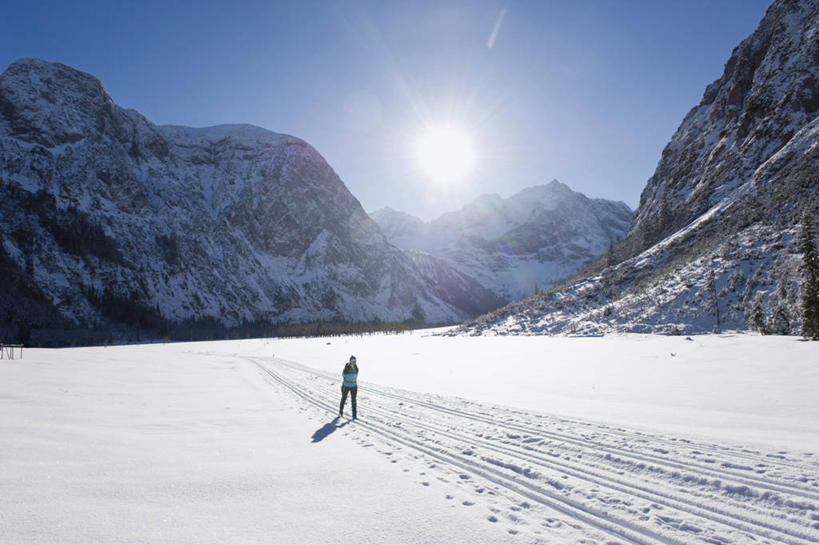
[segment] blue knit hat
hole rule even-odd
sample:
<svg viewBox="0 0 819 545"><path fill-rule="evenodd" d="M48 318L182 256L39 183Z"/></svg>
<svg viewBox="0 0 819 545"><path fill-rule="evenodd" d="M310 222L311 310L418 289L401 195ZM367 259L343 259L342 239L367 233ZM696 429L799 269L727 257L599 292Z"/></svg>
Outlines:
<svg viewBox="0 0 819 545"><path fill-rule="evenodd" d="M356 357L351 355L349 359L350 362L352 363L356 363Z"/></svg>

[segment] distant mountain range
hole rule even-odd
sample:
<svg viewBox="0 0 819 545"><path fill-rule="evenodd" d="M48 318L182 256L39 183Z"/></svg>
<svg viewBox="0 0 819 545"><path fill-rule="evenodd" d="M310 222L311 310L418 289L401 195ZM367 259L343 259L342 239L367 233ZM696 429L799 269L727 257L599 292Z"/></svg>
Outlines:
<svg viewBox="0 0 819 545"><path fill-rule="evenodd" d="M588 198L555 180L548 184L527 188L505 200L496 194L482 196L458 211L445 214L427 223L405 213L386 208L370 213L390 242L403 249L428 254L444 261L458 271L473 278L506 301L514 301L530 295L537 289L545 289L577 272L581 267L604 253L627 234L632 218L632 212L625 203Z"/></svg>
<svg viewBox="0 0 819 545"><path fill-rule="evenodd" d="M614 331L689 333L748 329L758 321L770 332L798 334L801 320L799 309L801 256L796 247L796 225L804 212L819 217L819 0L777 0L768 10L756 31L734 50L721 77L706 88L701 102L688 113L662 154L654 175L648 181L628 235L609 253L554 290L508 306L466 324L459 332L470 334L491 333L548 334L563 333L598 334Z"/></svg>
<svg viewBox="0 0 819 545"><path fill-rule="evenodd" d="M0 340L24 339L33 344L62 344L159 336L183 327L223 336L231 329L312 322L410 321L419 324L455 323L488 312L466 323L454 334L598 334L615 331L686 333L747 329L761 320L768 331L794 334L799 330L800 257L795 244L796 223L804 212L819 213L819 0L778 0L771 6L756 31L734 50L721 77L706 88L701 102L688 113L663 153L634 214L622 203L587 198L556 181L527 189L507 199L492 194L429 222L387 208L368 215L319 153L303 140L247 125L194 128L154 125L137 112L117 106L96 78L61 64L34 59L16 60L0 77Z"/></svg>
<svg viewBox="0 0 819 545"><path fill-rule="evenodd" d="M202 328L236 327L251 323L286 324L314 321L414 321L420 323L453 323L501 304L493 293L440 260L425 259L421 265L390 243L318 152L303 140L246 125L229 125L199 129L154 125L137 112L117 106L96 78L64 65L24 58L10 65L0 77L0 311L0 340L22 335L34 342L97 342L113 331L144 331L151 335L181 324Z"/></svg>

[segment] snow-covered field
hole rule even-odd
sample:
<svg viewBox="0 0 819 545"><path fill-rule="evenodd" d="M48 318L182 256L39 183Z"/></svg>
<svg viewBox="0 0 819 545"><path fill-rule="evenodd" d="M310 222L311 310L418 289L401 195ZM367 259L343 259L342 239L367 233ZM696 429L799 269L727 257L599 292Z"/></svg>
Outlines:
<svg viewBox="0 0 819 545"><path fill-rule="evenodd" d="M26 351L24 359L0 362L0 543L600 543L769 543L804 544L819 540L819 346L790 337L714 336L683 338L628 335L598 338L534 337L436 337L417 331L406 335L313 339L267 340ZM341 366L354 353L360 366L359 421L336 420Z"/></svg>
<svg viewBox="0 0 819 545"><path fill-rule="evenodd" d="M552 414L616 423L646 430L730 440L742 444L819 451L819 345L793 337L746 335L708 335L685 337L628 334L599 337L504 336L496 337L440 337L417 331L408 335L285 340L239 342L239 350L248 355L273 356L298 362L336 374L351 353L358 357L362 380L422 392L461 397Z"/></svg>

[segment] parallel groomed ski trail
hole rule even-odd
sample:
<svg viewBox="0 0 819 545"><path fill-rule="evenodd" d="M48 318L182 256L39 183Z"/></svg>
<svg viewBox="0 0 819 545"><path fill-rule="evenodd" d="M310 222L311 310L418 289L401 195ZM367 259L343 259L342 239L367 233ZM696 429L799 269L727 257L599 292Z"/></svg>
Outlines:
<svg viewBox="0 0 819 545"><path fill-rule="evenodd" d="M358 420L357 425L385 438L422 453L440 462L456 466L500 487L584 523L598 530L636 545L648 545L660 543L667 545L684 545L681 541L658 534L650 530L635 526L627 521L622 521L612 524L609 514L598 512L571 500L553 494L494 469L483 467L473 461L443 450L436 450L408 437L402 437L389 427L366 421ZM309 403L334 414L338 407L334 403L315 399L314 395L290 382L258 362L253 362L278 383Z"/></svg>
<svg viewBox="0 0 819 545"><path fill-rule="evenodd" d="M439 412L443 412L459 417L491 425L502 425L511 430L552 439L577 445L583 448L592 448L599 452L625 457L643 462L711 476L720 479L726 479L745 485L819 501L819 491L791 483L767 480L727 470L719 470L705 465L677 460L671 460L658 456L625 448L605 444L591 440L581 439L568 435L546 430L541 427L533 427L507 422L500 422L487 416L480 415L386 391L376 386L367 385L367 391L372 393L425 407ZM331 380L337 379L334 375L313 369L294 362L277 359L276 363L304 373L323 376ZM767 464L776 464L777 462L766 459ZM573 421L561 418L563 422L574 423ZM702 445L696 446L701 449L708 448ZM640 438L645 439L644 435Z"/></svg>
<svg viewBox="0 0 819 545"><path fill-rule="evenodd" d="M470 445L478 444L481 448L585 481L596 485L661 505L715 524L791 545L803 545L816 542L809 528L783 521L778 523L755 519L747 513L742 516L712 505L695 503L697 498L690 499L665 491L650 490L646 487L605 474L612 469L599 467L595 469L545 457L529 447L504 445L500 446L492 441L462 434L419 419L419 415L408 415L404 406L400 412L371 403L367 413L411 424L415 428ZM645 538L662 543L683 543L673 537L636 524L562 495L555 494L490 467L485 466L424 441L399 435L394 427L369 421L361 424L378 434L447 463L472 472L512 492L553 508L600 530L635 543L646 543ZM448 415L538 436L547 437L587 449L598 449L663 465L694 471L706 470L713 475L734 481L754 481L752 486L767 485L763 487L801 497L810 496L810 491L784 483L769 483L727 471L723 472L653 456L549 431L496 420L477 414L386 391L378 387L366 386L366 392L372 396L396 400L432 410L443 415ZM280 384L311 403L335 413L336 407L333 395L318 393L296 385L292 381L267 367L269 359L247 358ZM295 363L276 359L275 364L282 369L335 381L337 376ZM485 463L504 467L503 463L483 457ZM640 434L630 436L644 440L651 438ZM560 418L565 424L575 422Z"/></svg>

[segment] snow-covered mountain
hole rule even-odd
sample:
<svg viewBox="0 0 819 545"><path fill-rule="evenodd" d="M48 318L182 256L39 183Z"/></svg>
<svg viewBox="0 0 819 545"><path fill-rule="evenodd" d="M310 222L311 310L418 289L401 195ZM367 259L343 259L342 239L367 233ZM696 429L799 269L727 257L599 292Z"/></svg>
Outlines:
<svg viewBox="0 0 819 545"><path fill-rule="evenodd" d="M117 106L96 78L63 65L29 58L14 62L0 77L0 254L2 318L0 327L12 332L18 326L44 332L46 328L87 328L120 323L139 328L166 322L206 321L230 327L248 322L287 323L317 320L420 320L432 323L454 321L498 305L495 297L476 282L438 262L422 267L390 243L318 152L303 140L247 125L227 125L200 129L154 125L137 112ZM446 286L436 280L446 276Z"/></svg>
<svg viewBox="0 0 819 545"><path fill-rule="evenodd" d="M644 191L629 234L613 251L557 290L499 310L480 318L463 329L474 334L483 331L533 333L583 332L597 333L615 330L666 332L704 332L716 329L748 329L753 321L761 321L768 331L798 333L800 322L798 307L801 258L795 244L796 225L806 209L817 218L819 180L819 0L778 0L770 7L756 31L734 50L721 77L706 88L702 101L687 114L665 150Z"/></svg>
<svg viewBox="0 0 819 545"><path fill-rule="evenodd" d="M505 200L496 194L482 196L458 211L447 213L428 223L405 213L386 208L370 213L390 242L403 249L423 252L443 260L462 273L472 277L507 301L517 300L533 293L536 287L542 289L577 272L582 266L604 253L627 233L633 214L625 203L588 198L555 180L548 184L527 188Z"/></svg>

